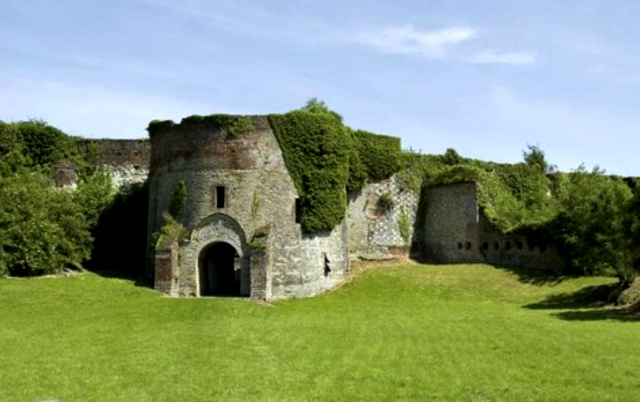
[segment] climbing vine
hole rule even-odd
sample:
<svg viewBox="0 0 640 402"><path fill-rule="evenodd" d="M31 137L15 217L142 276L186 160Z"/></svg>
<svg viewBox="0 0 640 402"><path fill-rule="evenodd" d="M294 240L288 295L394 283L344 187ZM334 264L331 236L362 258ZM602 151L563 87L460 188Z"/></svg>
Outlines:
<svg viewBox="0 0 640 402"><path fill-rule="evenodd" d="M261 207L261 200L257 192L254 192L251 207L251 215L253 219L257 218L259 216Z"/></svg>
<svg viewBox="0 0 640 402"><path fill-rule="evenodd" d="M400 138L375 134L365 131L359 130L354 132L357 150L361 160L366 169L366 174L369 179L374 180L380 180L388 178L400 169L401 153Z"/></svg>
<svg viewBox="0 0 640 402"><path fill-rule="evenodd" d="M410 244L410 237L411 227L408 215L404 207L402 207L398 220L398 228L402 239L405 244Z"/></svg>
<svg viewBox="0 0 640 402"><path fill-rule="evenodd" d="M307 233L331 230L338 225L345 215L347 202L346 193L348 175L349 151L344 145L349 143L348 135L339 119L329 114L311 112L303 110L297 110L285 114L268 116L271 126L280 144L285 162L294 182L300 198L301 214L301 228Z"/></svg>
<svg viewBox="0 0 640 402"><path fill-rule="evenodd" d="M282 150L286 166L293 179L300 197L301 227L307 233L332 230L346 215L347 193L354 193L362 189L367 180L379 180L389 177L399 170L401 150L399 138L379 135L363 131L355 131L343 124L341 116L327 108L322 102L311 100L304 108L284 114L269 116L269 121Z"/></svg>
<svg viewBox="0 0 640 402"><path fill-rule="evenodd" d="M188 193L186 184L183 179L176 184L173 192L168 209L169 215L176 220L179 216L185 204Z"/></svg>
<svg viewBox="0 0 640 402"><path fill-rule="evenodd" d="M248 116L239 116L224 114L215 114L207 116L195 115L183 118L179 124L169 120L162 121L160 120L154 120L149 123L147 130L151 138L160 133L167 132L178 132L187 133L196 130L207 130L212 131L225 130L227 137L232 139L249 132L253 130L254 126L252 118Z"/></svg>

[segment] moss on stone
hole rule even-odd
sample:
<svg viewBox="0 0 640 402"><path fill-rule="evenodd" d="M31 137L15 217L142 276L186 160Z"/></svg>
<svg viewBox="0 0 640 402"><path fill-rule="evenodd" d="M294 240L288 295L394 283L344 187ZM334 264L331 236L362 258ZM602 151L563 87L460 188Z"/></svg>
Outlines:
<svg viewBox="0 0 640 402"><path fill-rule="evenodd" d="M248 116L240 116L224 114L214 114L205 116L199 115L194 115L183 118L179 124L169 120L162 121L160 120L154 120L150 122L147 130L151 138L160 133L167 132L187 132L195 130L208 130L212 131L225 130L228 137L232 139L237 137L242 134L250 132L254 129L253 119Z"/></svg>

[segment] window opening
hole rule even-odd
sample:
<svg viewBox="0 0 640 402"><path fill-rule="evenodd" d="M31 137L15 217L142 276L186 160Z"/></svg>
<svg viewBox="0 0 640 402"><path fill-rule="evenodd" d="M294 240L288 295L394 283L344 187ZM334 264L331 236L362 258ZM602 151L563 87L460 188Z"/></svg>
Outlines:
<svg viewBox="0 0 640 402"><path fill-rule="evenodd" d="M223 186L217 186L216 189L216 208L225 208L225 201L226 203L225 196L225 187Z"/></svg>

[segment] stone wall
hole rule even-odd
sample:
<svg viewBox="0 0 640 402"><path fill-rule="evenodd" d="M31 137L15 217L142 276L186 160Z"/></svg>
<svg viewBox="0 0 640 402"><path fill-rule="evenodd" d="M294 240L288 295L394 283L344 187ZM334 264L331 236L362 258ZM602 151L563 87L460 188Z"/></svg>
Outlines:
<svg viewBox="0 0 640 402"><path fill-rule="evenodd" d="M111 175L114 187L117 189L131 184L144 182L149 177L150 151L150 143L147 139L139 140L113 140L102 139L98 140L85 140L84 150L88 150L92 145L97 148L98 165Z"/></svg>
<svg viewBox="0 0 640 402"><path fill-rule="evenodd" d="M480 213L476 198L476 183L461 183L442 186L426 190L425 195L426 212L424 233L425 241L424 258L430 261L439 262L477 262L483 260L477 249L477 229Z"/></svg>
<svg viewBox="0 0 640 402"><path fill-rule="evenodd" d="M409 250L414 234L418 204L418 197L411 190L403 188L396 175L388 179L376 182L368 182L361 191L356 194L352 194L349 199L348 214L349 245L351 258L372 259L382 259L398 257L397 251L402 250L401 255L406 256ZM380 205L379 201L382 194L388 194L391 198L393 204L389 209ZM409 223L405 239L402 235L400 228L402 218Z"/></svg>
<svg viewBox="0 0 640 402"><path fill-rule="evenodd" d="M149 177L150 151L150 144L149 140L109 139L87 139L79 141L79 148L86 158L110 174L115 190L136 183L143 183ZM58 187L75 187L78 179L76 166L69 161L62 161L53 169L52 178Z"/></svg>
<svg viewBox="0 0 640 402"><path fill-rule="evenodd" d="M470 182L442 186L428 189L425 194L426 211L425 224L425 257L428 261L440 263L467 263L482 262L497 265L557 270L561 263L554 248L529 245L524 237L514 234L502 234L491 225L482 212L477 202L477 183Z"/></svg>
<svg viewBox="0 0 640 402"><path fill-rule="evenodd" d="M550 246L530 244L524 236L515 234L502 234L493 227L483 214L481 215L478 227L478 248L485 262L496 265L513 266L528 268L559 270L562 263L556 250Z"/></svg>

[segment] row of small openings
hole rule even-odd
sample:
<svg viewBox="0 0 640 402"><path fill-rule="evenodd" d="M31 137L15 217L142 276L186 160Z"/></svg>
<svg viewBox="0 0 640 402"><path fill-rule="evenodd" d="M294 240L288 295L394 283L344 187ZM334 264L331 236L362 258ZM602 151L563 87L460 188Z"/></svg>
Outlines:
<svg viewBox="0 0 640 402"><path fill-rule="evenodd" d="M516 241L515 244L515 248L519 250L523 249L524 245L521 241ZM512 248L512 244L509 240L504 243L504 249L509 250ZM495 250L499 250L501 245L497 241L493 243L493 247ZM488 250L490 245L486 242L485 241L482 245L482 249L484 250Z"/></svg>
<svg viewBox="0 0 640 402"><path fill-rule="evenodd" d="M472 246L470 242L462 243L463 242L458 242L457 246L459 250L465 249L470 250ZM521 241L515 241L515 248L519 250L523 249L524 245ZM512 244L509 240L504 243L504 249L509 250L512 248ZM489 242L484 242L481 246L481 250L489 250ZM495 241L493 245L494 250L499 250L500 246L499 242ZM546 249L546 245L540 245L540 252L544 253ZM533 246L529 248L533 251Z"/></svg>

